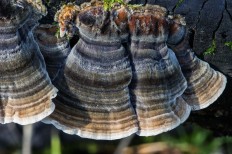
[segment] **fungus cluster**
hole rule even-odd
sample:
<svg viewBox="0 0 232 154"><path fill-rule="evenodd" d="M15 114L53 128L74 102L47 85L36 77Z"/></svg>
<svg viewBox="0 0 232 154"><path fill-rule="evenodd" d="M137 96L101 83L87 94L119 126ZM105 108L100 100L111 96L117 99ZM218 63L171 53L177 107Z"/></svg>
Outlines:
<svg viewBox="0 0 232 154"><path fill-rule="evenodd" d="M190 46L186 24L183 17L179 15L169 15L164 7L156 5L149 5L133 7L116 3L109 9L105 9L104 2L95 0L78 6L70 4L65 5L57 12L55 20L59 22L60 36L78 34L79 40L71 50L68 41L64 38L55 37L56 26L48 25L40 25L33 31L37 18L33 19L29 18L36 15L34 9L23 4L21 10L18 14L12 14L13 18L0 18L0 71L2 75L0 79L1 116L0 123L15 122L21 124L26 124L41 121L51 124L69 134L75 134L86 138L112 140L122 138L135 133L141 136L147 136L156 135L175 128L187 119L191 111L205 108L214 102L221 94L225 88L227 78L221 73L214 70L205 62L196 57Z"/></svg>

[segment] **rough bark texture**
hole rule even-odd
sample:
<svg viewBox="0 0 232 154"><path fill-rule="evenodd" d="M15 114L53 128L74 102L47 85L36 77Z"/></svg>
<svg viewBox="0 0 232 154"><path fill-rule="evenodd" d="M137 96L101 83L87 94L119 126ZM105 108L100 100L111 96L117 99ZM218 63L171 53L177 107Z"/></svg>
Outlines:
<svg viewBox="0 0 232 154"><path fill-rule="evenodd" d="M211 106L203 110L192 112L188 122L192 123L193 122L198 124L205 128L212 130L216 135L232 135L232 91L232 51L229 47L225 46L225 42L232 42L232 0L182 0L184 1L176 0L133 0L129 3L138 4L153 4L160 5L165 7L171 12L177 13L185 16L188 27L194 30L194 34L192 38L194 52L201 58L211 64L212 67L224 73L228 78L228 83L225 91L221 97ZM48 6L49 10L48 16L41 21L53 23L52 19L60 3L60 1L51 0L50 6ZM216 44L214 53L209 55L205 55L204 52L212 46L213 42L217 43ZM76 0L76 3L79 4L86 0ZM71 2L67 0L63 0L63 2Z"/></svg>

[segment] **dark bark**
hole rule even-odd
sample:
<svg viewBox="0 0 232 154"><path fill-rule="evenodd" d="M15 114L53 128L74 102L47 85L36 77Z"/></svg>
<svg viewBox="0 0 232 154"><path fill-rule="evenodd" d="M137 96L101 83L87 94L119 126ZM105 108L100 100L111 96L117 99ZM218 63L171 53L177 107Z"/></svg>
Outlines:
<svg viewBox="0 0 232 154"><path fill-rule="evenodd" d="M164 7L169 11L173 11L178 3L178 0L147 0L147 3L150 4L160 5Z"/></svg>
<svg viewBox="0 0 232 154"><path fill-rule="evenodd" d="M232 64L232 51L229 47L225 46L225 42L227 42L232 41L232 29L231 31L232 25L232 21L227 11L224 11L223 14L222 19L218 28L215 32L216 51L214 55L209 55L205 56L205 60L209 62L213 65L215 65L218 69L222 71L227 75L232 77L232 72L231 68Z"/></svg>
<svg viewBox="0 0 232 154"><path fill-rule="evenodd" d="M208 1L196 0L200 2L194 2L201 4L199 9L199 5L198 7L198 13L197 11L196 13L192 4L186 4L190 7L189 11L190 13L186 14L186 20L189 27L193 27L196 31L195 35L193 48L195 52L199 55L200 55L211 46L214 38L215 33L217 30L221 22L222 15L225 8L225 1L223 0L212 0ZM179 8L177 8L176 13L182 14L181 10L182 5L181 4ZM195 14L194 14L191 12L195 12ZM195 15L195 20L193 17ZM190 24L194 22L196 23L192 24Z"/></svg>

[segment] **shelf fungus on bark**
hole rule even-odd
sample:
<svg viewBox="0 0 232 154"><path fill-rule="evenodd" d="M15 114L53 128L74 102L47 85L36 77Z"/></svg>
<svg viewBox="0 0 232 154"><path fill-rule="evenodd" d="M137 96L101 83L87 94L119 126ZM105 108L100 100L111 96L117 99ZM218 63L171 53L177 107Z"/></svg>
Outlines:
<svg viewBox="0 0 232 154"><path fill-rule="evenodd" d="M80 7L69 4L64 6L57 14L56 18L62 31L61 35L68 33L73 34L73 29L78 28L80 38L69 54L63 68L55 80L56 85L59 90L57 97L54 100L56 108L53 114L43 121L46 123L51 123L65 132L71 134L75 134L86 138L111 140L125 137L135 133L141 136L147 136L156 135L174 128L186 120L190 114L191 108L194 110L203 108L215 101L225 88L226 78L220 73L210 68L208 64L200 60L190 51L184 19L180 15L168 16L166 9L156 5L149 5L134 7L129 7L115 4L109 11L105 11L103 3L97 0L94 0L89 3L85 3ZM127 44L127 48L123 47Z"/></svg>
<svg viewBox="0 0 232 154"><path fill-rule="evenodd" d="M185 20L179 15L172 17L173 19L170 25L170 30L173 37L169 37L168 42L169 45L174 51L180 64L182 71L187 81L188 86L186 90L182 96L185 101L191 106L192 110L197 110L205 108L214 102L221 95L225 88L227 80L225 76L221 73L211 68L208 63L201 60L193 53L189 43L189 35L183 22Z"/></svg>
<svg viewBox="0 0 232 154"><path fill-rule="evenodd" d="M31 18L34 15L30 6L25 3L16 4L11 1L3 1L0 4L0 68L0 74L1 72L0 81L0 123L6 123L13 122L24 125L39 121L53 112L54 108L54 104L50 101L56 94L56 89L52 85L47 73L45 70L45 66L42 55L40 54L39 49L33 38L32 29L36 24L36 21Z"/></svg>
<svg viewBox="0 0 232 154"><path fill-rule="evenodd" d="M181 71L179 64L173 51L167 47L166 43L169 33L169 23L165 8L155 5L148 5L136 8L131 11L132 13L129 22L129 29L131 37L130 50L132 58L133 78L130 86L131 90L131 98L137 114L139 123L139 131L136 133L141 136L147 136L156 135L174 128L186 120L189 115L191 110L189 105L184 100L181 96L187 87L187 83Z"/></svg>
<svg viewBox="0 0 232 154"><path fill-rule="evenodd" d="M68 39L66 37L62 37L62 38L56 36L58 26L46 24L40 24L34 31L34 36L36 41L45 60L46 66L49 76L50 77L52 81L58 76L60 70L62 69L66 59L71 50Z"/></svg>
<svg viewBox="0 0 232 154"><path fill-rule="evenodd" d="M131 81L132 76L132 72L128 54L120 42L126 37L126 33L119 27L123 27L122 23L127 22L127 15L126 17L123 8L116 8L111 11L104 11L102 3L99 2L94 4L88 3L82 6L82 11L79 13L75 22L79 30L80 39L70 52L63 70L57 80L57 87L59 91L57 96L54 100L56 108L53 114L48 118L43 121L46 123L51 123L65 132L71 134L75 134L86 138L111 140L125 137L137 132L138 128L137 122L137 118L130 100L129 90L128 86ZM117 14L123 15L120 18ZM114 21L117 20L119 25Z"/></svg>

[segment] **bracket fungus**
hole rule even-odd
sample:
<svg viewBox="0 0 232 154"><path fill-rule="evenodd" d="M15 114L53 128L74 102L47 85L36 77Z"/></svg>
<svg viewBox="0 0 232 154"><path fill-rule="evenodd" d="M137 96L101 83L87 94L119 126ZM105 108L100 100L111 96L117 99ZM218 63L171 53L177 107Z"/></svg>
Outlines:
<svg viewBox="0 0 232 154"><path fill-rule="evenodd" d="M172 129L178 126L182 122L186 120L190 113L190 107L181 96L187 87L187 82L182 72L174 52L168 48L166 43L169 35L169 22L165 8L155 5L148 5L136 8L131 11L130 19L128 23L131 36L130 45L130 50L132 59L133 77L131 84L131 98L138 117L139 127L138 135L145 136L155 135Z"/></svg>
<svg viewBox="0 0 232 154"><path fill-rule="evenodd" d="M137 123L137 117L131 104L129 90L128 86L131 81L132 76L132 72L129 59L129 55L121 43L121 36L112 16L112 12L108 11L104 11L103 5L100 2L93 6L89 2L87 6L82 6L82 11L79 13L75 22L79 30L80 39L73 48L68 56L63 70L55 82L59 91L57 96L54 100L56 107L55 111L47 118L43 121L46 123L51 123L65 132L71 134L76 134L82 137L96 139L102 139L111 140L125 137L137 132L138 128Z"/></svg>
<svg viewBox="0 0 232 154"><path fill-rule="evenodd" d="M72 49L66 60L63 68L54 82L59 90L57 97L54 100L56 107L55 111L43 122L53 124L58 128L69 134L76 134L82 137L94 139L103 139L110 140L122 138L130 135L136 133L141 136L147 136L156 135L174 128L184 122L188 117L191 110L201 109L208 106L216 100L224 90L226 83L226 79L224 75L214 70L206 63L196 57L189 46L188 37L184 19L179 15L169 16L165 8L155 5L148 5L136 7L129 7L124 5L116 4L112 5L111 9L105 11L103 3L97 0L92 0L91 2L82 4L80 7L73 4L69 4L62 7L57 13L56 18L62 31L61 36L68 34L73 34L73 29L77 28L80 39Z"/></svg>
<svg viewBox="0 0 232 154"><path fill-rule="evenodd" d="M170 33L172 36L167 42L176 54L179 63L181 67L183 73L187 81L188 86L182 96L187 103L191 106L192 110L199 110L207 107L211 104L216 101L217 98L221 95L225 88L227 81L226 77L221 73L211 68L208 63L201 60L193 53L189 43L189 36L184 23L183 22L184 18L179 15L173 17L172 23L170 25Z"/></svg>
<svg viewBox="0 0 232 154"><path fill-rule="evenodd" d="M56 36L58 26L46 24L41 24L34 30L34 34L35 40L38 45L43 56L46 64L46 68L50 77L53 82L58 75L60 70L62 69L66 59L71 50L68 39L64 38L66 37L61 38Z"/></svg>
<svg viewBox="0 0 232 154"><path fill-rule="evenodd" d="M0 79L0 123L6 123L13 122L24 125L36 122L41 120L53 112L54 108L54 105L51 100L56 94L56 88L52 85L47 73L45 70L45 64L33 37L32 31L37 22L38 21L31 17L35 15L31 6L27 4L27 2L18 3L10 1L2 1L0 4L3 3L0 7L0 12L7 11L3 13L0 13L0 71L1 74ZM7 8L3 8L7 5Z"/></svg>

